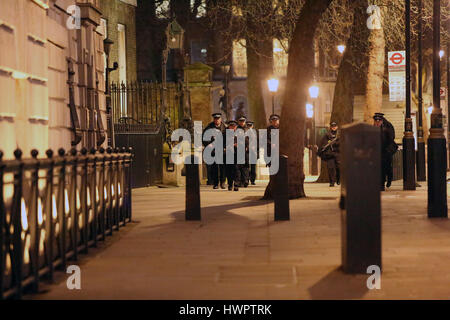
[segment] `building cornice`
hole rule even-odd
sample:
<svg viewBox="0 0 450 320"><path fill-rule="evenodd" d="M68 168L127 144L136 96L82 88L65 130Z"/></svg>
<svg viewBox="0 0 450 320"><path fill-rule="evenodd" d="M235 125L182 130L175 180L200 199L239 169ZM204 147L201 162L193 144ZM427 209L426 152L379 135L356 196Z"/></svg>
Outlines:
<svg viewBox="0 0 450 320"><path fill-rule="evenodd" d="M118 0L126 4L131 5L137 7L137 0Z"/></svg>

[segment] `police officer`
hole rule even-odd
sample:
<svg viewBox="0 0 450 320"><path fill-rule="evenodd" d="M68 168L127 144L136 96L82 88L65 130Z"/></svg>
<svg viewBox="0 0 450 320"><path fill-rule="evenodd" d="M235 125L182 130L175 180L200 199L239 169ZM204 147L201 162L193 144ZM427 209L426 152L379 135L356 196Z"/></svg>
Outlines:
<svg viewBox="0 0 450 320"><path fill-rule="evenodd" d="M375 113L375 116L382 119L382 125L387 131L387 137L388 142L385 150L386 156L385 168L386 172L386 176L383 181L387 180L386 187L390 188L393 178L393 156L396 152L398 150L398 146L395 142L395 131L394 127L391 122L388 121L383 113Z"/></svg>
<svg viewBox="0 0 450 320"><path fill-rule="evenodd" d="M237 137L235 137L230 141L226 141L226 133L224 133L225 149L224 155L226 156L227 150L234 150L234 158L232 163L225 162L227 182L228 182L228 191L232 191L234 187L234 191L239 191L238 186L235 182L235 180L237 169ZM237 127L237 122L233 120L229 120L227 124L228 125L227 130L231 130L236 131Z"/></svg>
<svg viewBox="0 0 450 320"><path fill-rule="evenodd" d="M245 149L245 163L243 164L237 164L237 167L235 183L240 187L242 187L242 186L246 188L248 187L249 175L249 141L248 137L244 137ZM246 117L245 116L241 116L238 120L238 126L236 130L238 133L238 131L242 131L243 132L239 134L245 135L247 131L246 121Z"/></svg>
<svg viewBox="0 0 450 320"><path fill-rule="evenodd" d="M225 182L226 178L225 173L225 165L221 164L214 163L214 164L209 165L210 174L214 190L219 188L219 181L221 189L225 189ZM221 113L215 113L211 116L213 117L213 121L205 128L203 132L203 137L207 130L211 129L215 129L220 131L222 135L225 133L226 127L222 121L222 117ZM214 137L210 142L206 141L202 141L205 147L214 142Z"/></svg>
<svg viewBox="0 0 450 320"><path fill-rule="evenodd" d="M275 129L279 129L280 125L280 116L276 114L272 114L269 118L270 124L267 128L267 156L271 157L271 149L278 146L276 146L272 145L271 140L271 130Z"/></svg>
<svg viewBox="0 0 450 320"><path fill-rule="evenodd" d="M318 154L321 159L327 163L328 173L329 177L330 187L333 187L340 184L340 171L339 150L339 146L338 125L335 121L330 123L330 128L326 134L322 138L319 144Z"/></svg>
<svg viewBox="0 0 450 320"><path fill-rule="evenodd" d="M257 138L252 140L257 143L255 144L257 145L250 145L249 153L250 152L255 152L256 154L256 159L260 158L259 157L259 140L258 133L256 129L254 129L254 122L250 121L247 121L247 130L253 135ZM249 168L249 178L251 185L255 185L256 177L256 164L257 163L253 164L250 163Z"/></svg>
<svg viewBox="0 0 450 320"><path fill-rule="evenodd" d="M393 173L392 175L393 167L392 169L393 156L398 148L397 144L395 143L394 138L395 130L385 123L383 115L378 113L373 116L374 122L374 126L381 127L381 191L385 191L385 187L391 187Z"/></svg>

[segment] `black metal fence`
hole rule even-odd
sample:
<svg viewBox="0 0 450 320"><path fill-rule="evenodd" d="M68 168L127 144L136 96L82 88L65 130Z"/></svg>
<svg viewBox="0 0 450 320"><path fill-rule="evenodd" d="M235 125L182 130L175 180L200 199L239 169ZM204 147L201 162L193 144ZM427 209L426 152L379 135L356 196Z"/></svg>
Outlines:
<svg viewBox="0 0 450 320"><path fill-rule="evenodd" d="M114 124L127 124L154 125L156 128L161 122L161 116L163 85L161 83L149 82L129 82L125 83L111 83L111 101L113 112L113 118ZM181 84L175 83L167 83L166 103L167 107L165 114L169 118L173 128L179 128L183 115L183 100L182 95L183 93Z"/></svg>
<svg viewBox="0 0 450 320"><path fill-rule="evenodd" d="M38 151L32 150L30 159L23 159L21 150L15 150L15 160L1 161L4 153L0 152L0 299L21 297L25 288L30 288L33 292L37 292L42 278L53 279L54 272L57 268L65 270L68 260L77 260L79 253L87 253L89 248L104 240L106 235L110 235L131 220L131 171L132 157L131 150L105 149L87 151L85 148L79 153L73 148L68 155L63 149L58 150L58 155L54 155L52 149L46 152L47 158L38 159Z"/></svg>

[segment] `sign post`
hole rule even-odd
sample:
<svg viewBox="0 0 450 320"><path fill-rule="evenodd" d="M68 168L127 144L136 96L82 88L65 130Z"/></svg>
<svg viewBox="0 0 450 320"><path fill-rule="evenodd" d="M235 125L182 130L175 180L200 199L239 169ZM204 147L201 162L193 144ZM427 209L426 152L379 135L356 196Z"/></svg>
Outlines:
<svg viewBox="0 0 450 320"><path fill-rule="evenodd" d="M394 51L388 53L389 84L390 98L390 102L399 101L405 101L406 79L405 75L406 67L406 55L405 51Z"/></svg>

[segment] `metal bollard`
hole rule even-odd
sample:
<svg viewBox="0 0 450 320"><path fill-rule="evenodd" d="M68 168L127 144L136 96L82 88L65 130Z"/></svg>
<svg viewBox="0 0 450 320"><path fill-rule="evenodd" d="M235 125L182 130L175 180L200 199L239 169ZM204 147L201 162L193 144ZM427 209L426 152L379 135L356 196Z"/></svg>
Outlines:
<svg viewBox="0 0 450 320"><path fill-rule="evenodd" d="M200 189L199 170L199 164L195 164L196 156L191 156L191 164L185 164L186 170L186 218L185 216L186 221L200 221L201 219Z"/></svg>
<svg viewBox="0 0 450 320"><path fill-rule="evenodd" d="M289 197L288 180L288 157L285 155L280 155L279 160L279 172L275 175L274 186L274 221L289 221L290 219Z"/></svg>
<svg viewBox="0 0 450 320"><path fill-rule="evenodd" d="M342 184L341 193L341 224L342 266L345 273L367 273L367 268L372 265L377 265L381 270L381 199L380 195L381 181L381 133L379 128L363 123L355 123L343 127L341 134L341 180Z"/></svg>

